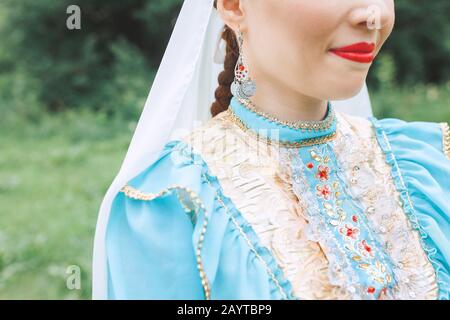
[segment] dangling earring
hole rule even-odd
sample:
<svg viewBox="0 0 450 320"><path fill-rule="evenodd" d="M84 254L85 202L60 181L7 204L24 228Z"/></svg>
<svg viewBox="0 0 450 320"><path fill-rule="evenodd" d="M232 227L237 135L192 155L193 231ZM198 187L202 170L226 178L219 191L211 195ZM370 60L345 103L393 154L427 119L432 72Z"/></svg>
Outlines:
<svg viewBox="0 0 450 320"><path fill-rule="evenodd" d="M240 99L247 100L256 93L256 86L255 82L251 80L248 70L247 66L244 65L243 56L243 37L239 25L238 27L237 38L239 50L239 55L235 69L235 75L233 83L231 85L231 92L235 97Z"/></svg>

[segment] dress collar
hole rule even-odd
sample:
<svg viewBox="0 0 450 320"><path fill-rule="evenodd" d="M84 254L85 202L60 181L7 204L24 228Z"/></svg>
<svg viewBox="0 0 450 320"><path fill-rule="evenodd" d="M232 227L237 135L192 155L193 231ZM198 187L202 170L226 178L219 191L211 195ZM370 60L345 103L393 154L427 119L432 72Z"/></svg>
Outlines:
<svg viewBox="0 0 450 320"><path fill-rule="evenodd" d="M288 147L299 147L324 143L333 139L336 134L336 116L330 102L328 102L327 109L327 113L324 119L319 121L309 121L287 122L276 119L272 116L258 110L250 103L247 101L239 99L233 96L230 103L229 111L235 123L239 125L243 130L248 131L257 136L266 140L270 143L278 143Z"/></svg>

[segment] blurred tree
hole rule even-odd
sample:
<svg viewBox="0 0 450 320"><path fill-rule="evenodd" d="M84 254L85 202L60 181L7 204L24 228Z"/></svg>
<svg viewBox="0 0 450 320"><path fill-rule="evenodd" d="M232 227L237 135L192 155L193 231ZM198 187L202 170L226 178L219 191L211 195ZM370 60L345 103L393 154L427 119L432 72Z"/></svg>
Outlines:
<svg viewBox="0 0 450 320"><path fill-rule="evenodd" d="M395 0L396 18L394 30L381 51L380 56L385 55L392 57L395 67L395 80L401 85L411 86L418 83L433 83L437 84L444 83L449 80L450 70L450 0L442 0L425 1L420 0ZM370 73L368 81L374 87L379 88L382 80L377 77L377 71ZM383 58L374 62L373 69L383 68Z"/></svg>
<svg viewBox="0 0 450 320"><path fill-rule="evenodd" d="M135 119L142 108L151 82L165 49L183 0L128 0L116 1L94 0L77 0L76 4L81 8L81 30L68 30L66 26L66 8L74 2L67 0L0 0L0 109L27 105L31 101L52 111L85 107L111 114L118 113ZM448 81L450 72L450 9L450 0L395 0L396 10L396 23L394 31L373 66L374 72L370 72L368 81L371 88L380 88L386 74L391 74L390 81L397 84L438 83ZM390 59L380 59L384 55Z"/></svg>
<svg viewBox="0 0 450 320"><path fill-rule="evenodd" d="M40 100L51 112L69 108L88 107L109 113L124 112L130 116L135 117L142 107L156 68L162 56L182 1L178 0L151 1L145 0L110 1L96 0L78 0L77 4L81 9L81 30L69 30L66 26L66 8L74 2L67 0L20 0L0 0L0 36L2 40L0 47L0 79L13 78L12 74L19 72L33 79L38 79L40 86L38 93ZM36 93L37 87L28 88Z"/></svg>

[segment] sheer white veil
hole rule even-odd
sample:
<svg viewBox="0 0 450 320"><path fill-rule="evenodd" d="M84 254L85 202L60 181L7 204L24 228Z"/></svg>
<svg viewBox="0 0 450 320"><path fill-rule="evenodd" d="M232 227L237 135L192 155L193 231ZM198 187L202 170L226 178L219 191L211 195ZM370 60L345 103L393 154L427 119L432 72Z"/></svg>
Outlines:
<svg viewBox="0 0 450 320"><path fill-rule="evenodd" d="M154 162L162 149L167 142L191 130L197 125L210 118L210 107L214 99L214 92L218 84L218 73L223 70L224 47L220 35L224 25L213 6L213 0L185 0L155 78L126 155L119 172L112 183L103 199L99 212L94 242L93 263L93 299L106 299L108 290L106 253L105 242L106 228L108 221L112 202L116 195L123 186L136 175ZM366 84L360 93L349 100L331 102L337 110L366 117L371 115L371 105Z"/></svg>

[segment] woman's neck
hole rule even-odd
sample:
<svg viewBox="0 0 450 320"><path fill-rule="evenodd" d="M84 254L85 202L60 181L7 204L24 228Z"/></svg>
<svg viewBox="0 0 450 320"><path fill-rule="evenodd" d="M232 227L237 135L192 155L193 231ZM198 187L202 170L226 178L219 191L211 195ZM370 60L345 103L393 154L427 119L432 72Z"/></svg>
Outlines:
<svg viewBox="0 0 450 320"><path fill-rule="evenodd" d="M274 87L273 82L269 83L268 82L258 81L257 86L257 92L251 99L258 109L273 116L279 120L291 122L302 121L319 121L325 118L327 111L327 105L328 101L318 99L303 95L287 88Z"/></svg>

